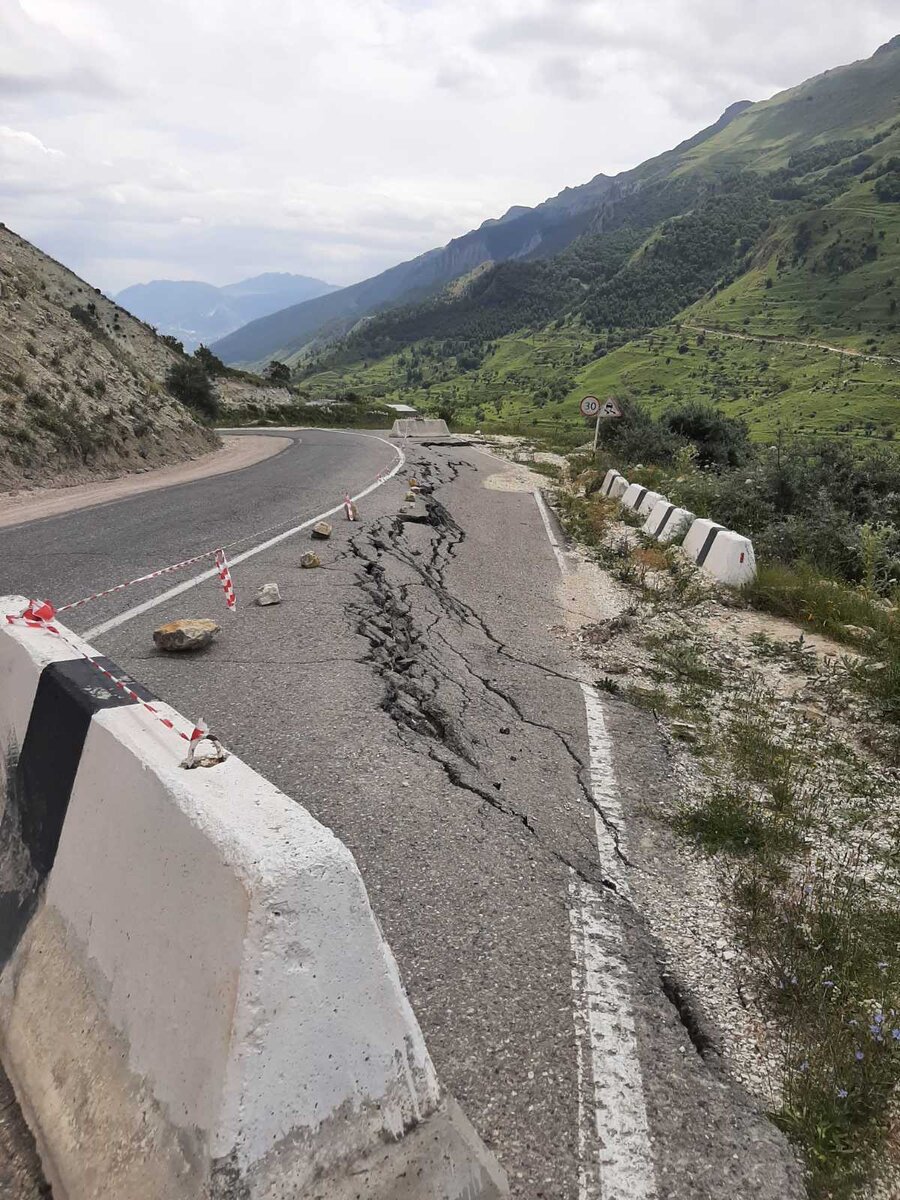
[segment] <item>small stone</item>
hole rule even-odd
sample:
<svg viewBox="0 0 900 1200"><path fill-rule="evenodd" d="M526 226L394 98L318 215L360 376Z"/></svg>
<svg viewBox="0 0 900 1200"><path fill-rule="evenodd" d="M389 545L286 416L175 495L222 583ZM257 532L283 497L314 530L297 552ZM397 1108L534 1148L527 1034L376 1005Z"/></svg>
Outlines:
<svg viewBox="0 0 900 1200"><path fill-rule="evenodd" d="M313 552L306 552L301 556L300 565L302 568L309 569L321 567L321 561L318 555Z"/></svg>
<svg viewBox="0 0 900 1200"><path fill-rule="evenodd" d="M671 730L674 737L686 742L697 742L697 736L696 726L685 722L672 721Z"/></svg>
<svg viewBox="0 0 900 1200"><path fill-rule="evenodd" d="M737 956L737 951L731 949L725 951L723 955L723 959L727 962L733 961Z"/></svg>
<svg viewBox="0 0 900 1200"><path fill-rule="evenodd" d="M258 589L255 599L256 605L263 606L276 605L281 603L281 599L279 589L276 582L272 581L264 584Z"/></svg>
<svg viewBox="0 0 900 1200"><path fill-rule="evenodd" d="M177 652L202 650L210 645L221 628L214 621L206 619L181 619L164 624L154 631L153 640L158 649Z"/></svg>
<svg viewBox="0 0 900 1200"><path fill-rule="evenodd" d="M601 665L604 672L611 675L624 675L628 673L629 667L623 660L615 658L609 658Z"/></svg>
<svg viewBox="0 0 900 1200"><path fill-rule="evenodd" d="M311 532L311 537L318 539L325 540L331 537L332 533L332 525L326 521L321 521L313 526Z"/></svg>

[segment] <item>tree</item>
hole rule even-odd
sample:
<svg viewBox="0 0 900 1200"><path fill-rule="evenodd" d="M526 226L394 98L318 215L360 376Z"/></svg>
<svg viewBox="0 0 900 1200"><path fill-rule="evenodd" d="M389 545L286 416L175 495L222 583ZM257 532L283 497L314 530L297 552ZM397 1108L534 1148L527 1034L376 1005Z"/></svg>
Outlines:
<svg viewBox="0 0 900 1200"><path fill-rule="evenodd" d="M223 361L216 356L209 348L201 344L194 352L194 358L201 364L208 376L223 375L227 372L227 368Z"/></svg>
<svg viewBox="0 0 900 1200"><path fill-rule="evenodd" d="M268 382L274 386L285 387L289 385L291 380L291 372L289 366L283 362L273 359L267 365L264 371L264 377Z"/></svg>
<svg viewBox="0 0 900 1200"><path fill-rule="evenodd" d="M207 372L202 364L194 359L187 358L174 364L170 369L166 377L166 383L169 390L178 400L196 412L209 419L214 419L218 416L220 407L217 393Z"/></svg>

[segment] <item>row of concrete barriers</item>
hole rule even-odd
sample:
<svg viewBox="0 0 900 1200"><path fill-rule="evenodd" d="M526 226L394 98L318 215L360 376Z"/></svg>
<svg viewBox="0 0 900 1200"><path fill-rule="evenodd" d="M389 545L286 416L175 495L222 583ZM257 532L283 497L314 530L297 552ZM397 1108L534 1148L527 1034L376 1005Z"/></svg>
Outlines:
<svg viewBox="0 0 900 1200"><path fill-rule="evenodd" d="M138 702L145 698L178 728L191 725L65 627L6 622L27 605L21 596L0 596L0 1055L36 1140L53 1193L74 1200L459 1200L496 1200L509 1194L504 1174L453 1101L443 1096L422 1035L350 851L302 807L233 755L215 766L184 769L185 744ZM130 695L115 687L95 664L128 685Z"/></svg>
<svg viewBox="0 0 900 1200"><path fill-rule="evenodd" d="M739 587L751 581L756 575L755 554L751 540L706 518L696 518L694 514L669 502L663 495L639 484L631 484L614 468L605 475L600 491L603 496L617 500L622 506L646 518L641 531L666 545L683 538L682 547L687 556L708 574L723 584Z"/></svg>

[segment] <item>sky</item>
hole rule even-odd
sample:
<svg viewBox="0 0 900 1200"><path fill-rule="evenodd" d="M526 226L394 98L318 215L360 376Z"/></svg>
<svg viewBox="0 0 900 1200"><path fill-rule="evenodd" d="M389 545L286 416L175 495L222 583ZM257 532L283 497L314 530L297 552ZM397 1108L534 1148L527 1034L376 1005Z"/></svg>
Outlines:
<svg viewBox="0 0 900 1200"><path fill-rule="evenodd" d="M710 124L736 99L759 100L830 67L867 56L900 30L895 0L660 0L0 0L0 220L107 292L155 278L198 279L221 285L265 271L292 271L347 285L449 240L518 204L533 205L566 187L632 167Z"/></svg>

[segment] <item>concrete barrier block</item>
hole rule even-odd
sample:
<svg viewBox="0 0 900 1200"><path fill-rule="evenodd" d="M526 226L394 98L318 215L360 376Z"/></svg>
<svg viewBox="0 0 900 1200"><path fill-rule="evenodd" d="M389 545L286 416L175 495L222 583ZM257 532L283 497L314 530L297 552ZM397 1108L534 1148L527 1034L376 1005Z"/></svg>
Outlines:
<svg viewBox="0 0 900 1200"><path fill-rule="evenodd" d="M752 542L747 538L732 531L723 530L716 536L702 565L702 569L720 582L737 588L755 579L756 571L755 555Z"/></svg>
<svg viewBox="0 0 900 1200"><path fill-rule="evenodd" d="M446 422L442 419L422 418L399 418L394 421L390 436L406 438L411 437L450 437L450 432Z"/></svg>
<svg viewBox="0 0 900 1200"><path fill-rule="evenodd" d="M639 503L636 510L639 515L649 515L655 505L665 499L660 493L653 491L646 491Z"/></svg>
<svg viewBox="0 0 900 1200"><path fill-rule="evenodd" d="M606 472L600 488L601 494L608 497L610 488L614 480L621 477L620 473L615 469L611 469Z"/></svg>
<svg viewBox="0 0 900 1200"><path fill-rule="evenodd" d="M623 476L618 476L612 480L606 493L609 498L615 500L619 500L622 498L629 486L628 482Z"/></svg>
<svg viewBox="0 0 900 1200"><path fill-rule="evenodd" d="M635 511L648 490L639 484L629 484L621 496L621 506Z"/></svg>
<svg viewBox="0 0 900 1200"><path fill-rule="evenodd" d="M95 671L96 651L59 625L64 641L45 630L6 625L4 613L22 611L22 597L6 597L0 601L0 734L3 743L0 839L0 1054L38 1141L49 1180L69 1200L255 1200L316 1194L322 1180L333 1197L349 1178L358 1197L392 1196L388 1183L413 1167L422 1200L503 1197L507 1192L502 1169L442 1095L431 1060L351 854L329 830L235 756L210 769L183 770L184 742ZM181 728L191 727L176 712L153 700Z"/></svg>
<svg viewBox="0 0 900 1200"><path fill-rule="evenodd" d="M708 519L702 518L693 521L683 543L683 549L688 556L701 567L717 535L723 531L724 527Z"/></svg>
<svg viewBox="0 0 900 1200"><path fill-rule="evenodd" d="M678 539L695 519L694 515L687 510L670 503L664 499L660 499L650 512L643 527L643 532L655 537L664 544L668 544Z"/></svg>

